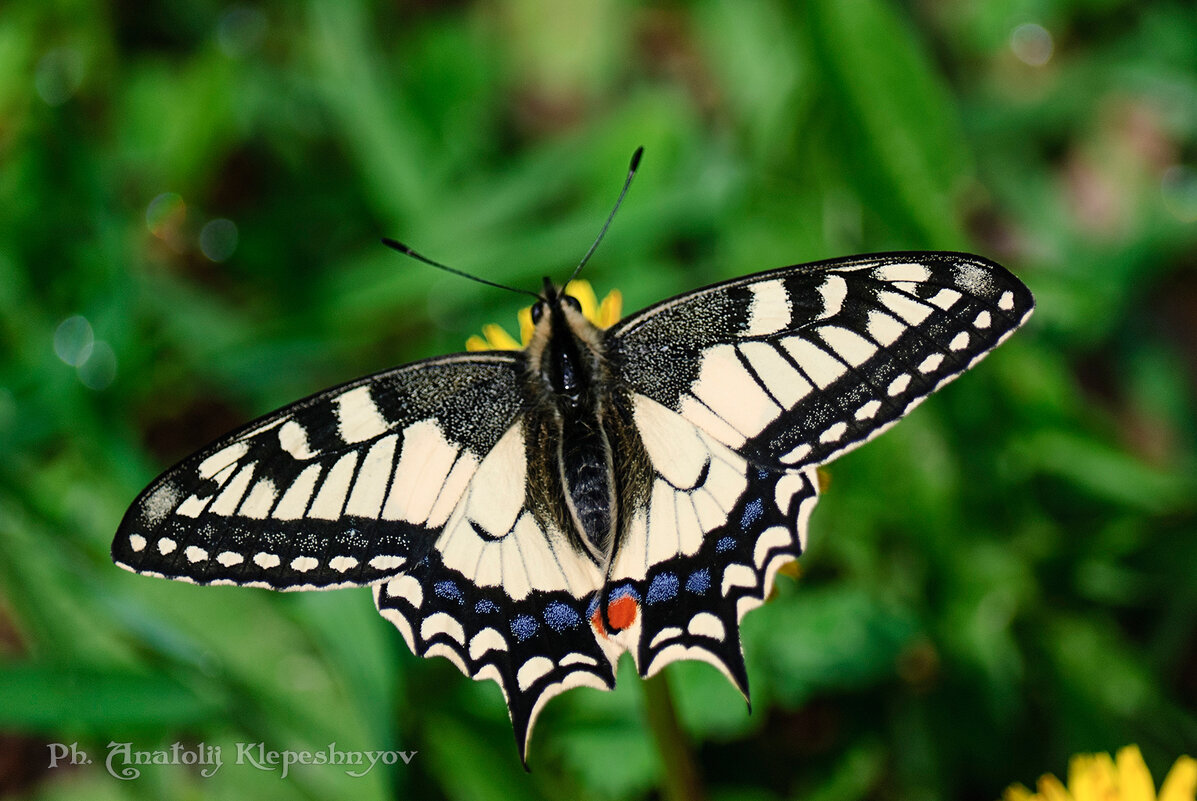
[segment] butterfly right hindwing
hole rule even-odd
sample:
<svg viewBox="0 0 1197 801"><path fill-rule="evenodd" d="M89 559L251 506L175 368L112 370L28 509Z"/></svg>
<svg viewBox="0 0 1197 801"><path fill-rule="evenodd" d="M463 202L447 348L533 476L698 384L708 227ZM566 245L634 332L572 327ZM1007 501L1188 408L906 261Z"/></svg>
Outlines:
<svg viewBox="0 0 1197 801"><path fill-rule="evenodd" d="M808 518L819 495L813 469L780 472L755 465L676 413L641 395L632 395L636 424L651 466L651 490L646 505L636 514L620 548L611 574L610 597L635 614L625 639L642 676L650 676L677 659L698 659L716 665L747 697L747 682L738 629L744 614L761 604L770 592L777 569L803 553Z"/></svg>

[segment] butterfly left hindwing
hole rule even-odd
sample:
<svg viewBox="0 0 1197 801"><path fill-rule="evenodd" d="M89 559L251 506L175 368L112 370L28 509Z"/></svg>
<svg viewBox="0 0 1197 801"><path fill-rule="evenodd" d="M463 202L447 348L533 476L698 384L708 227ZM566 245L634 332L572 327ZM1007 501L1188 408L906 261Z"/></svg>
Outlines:
<svg viewBox="0 0 1197 801"><path fill-rule="evenodd" d="M469 677L497 681L507 702L522 757L535 719L543 704L560 691L581 685L607 689L614 685L614 659L600 647L587 623L587 609L603 581L596 567L573 551L567 536L551 523L551 516L536 513L526 492L529 471L527 415L520 416L481 462L444 526L435 546L397 577L376 586L373 594L379 611L396 625L413 652L422 656L444 656Z"/></svg>

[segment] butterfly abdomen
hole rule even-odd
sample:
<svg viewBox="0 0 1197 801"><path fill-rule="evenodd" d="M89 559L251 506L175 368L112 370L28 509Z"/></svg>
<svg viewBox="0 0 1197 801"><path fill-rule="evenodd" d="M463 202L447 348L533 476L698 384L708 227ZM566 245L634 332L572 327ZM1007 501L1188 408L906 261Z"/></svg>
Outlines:
<svg viewBox="0 0 1197 801"><path fill-rule="evenodd" d="M614 485L611 474L611 457L609 441L597 416L589 415L584 417L564 415L559 455L563 486L569 498L569 506L591 551L603 559L609 550L613 520L615 516Z"/></svg>

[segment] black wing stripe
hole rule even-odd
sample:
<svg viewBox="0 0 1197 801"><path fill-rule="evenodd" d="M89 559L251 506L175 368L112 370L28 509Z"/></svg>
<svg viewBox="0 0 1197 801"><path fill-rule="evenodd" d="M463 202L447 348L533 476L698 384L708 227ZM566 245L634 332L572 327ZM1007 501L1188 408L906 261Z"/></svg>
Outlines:
<svg viewBox="0 0 1197 801"><path fill-rule="evenodd" d="M742 366L752 379L768 396L773 403L783 410L789 408L789 404L777 394L779 388L768 383L760 370L746 354L744 349L747 342L736 345L735 353ZM767 347L772 347L764 343L760 343Z"/></svg>
<svg viewBox="0 0 1197 801"><path fill-rule="evenodd" d="M856 393L849 395L837 396L839 407L844 417L850 417L860 420L866 420L874 415L864 411L872 404L889 408L895 416L900 416L904 409L892 400L886 388L878 386L871 373L859 369L862 362L852 363L843 357L838 349L828 346L827 350L844 365L846 369L862 386L873 390L864 394ZM851 333L869 341L878 350L885 349L865 334Z"/></svg>
<svg viewBox="0 0 1197 801"><path fill-rule="evenodd" d="M956 355L956 349L950 347L951 341L945 343L940 336L942 323L927 330L913 325L907 335L914 337L920 337L925 341L931 343L934 347L926 358L930 359L937 356L941 359L945 357L954 362L961 371L967 368L969 362ZM914 294L901 289L896 290L911 300L930 306L934 305ZM962 334L967 335L967 331L950 331L954 338ZM934 372L934 367L930 370L923 370L919 367L919 372ZM950 306L941 310L945 312L950 311Z"/></svg>

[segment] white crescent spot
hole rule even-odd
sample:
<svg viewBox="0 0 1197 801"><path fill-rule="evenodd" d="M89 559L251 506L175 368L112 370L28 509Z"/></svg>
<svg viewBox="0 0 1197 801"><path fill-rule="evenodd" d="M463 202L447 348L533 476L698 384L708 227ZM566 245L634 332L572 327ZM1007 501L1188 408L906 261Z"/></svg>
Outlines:
<svg viewBox="0 0 1197 801"><path fill-rule="evenodd" d="M525 691L537 680L551 672L554 666L551 660L543 656L534 656L522 665L517 673L517 683L521 691Z"/></svg>
<svg viewBox="0 0 1197 801"><path fill-rule="evenodd" d="M343 441L352 444L368 440L385 434L390 428L375 404L368 385L363 385L345 392L335 398L339 434Z"/></svg>

